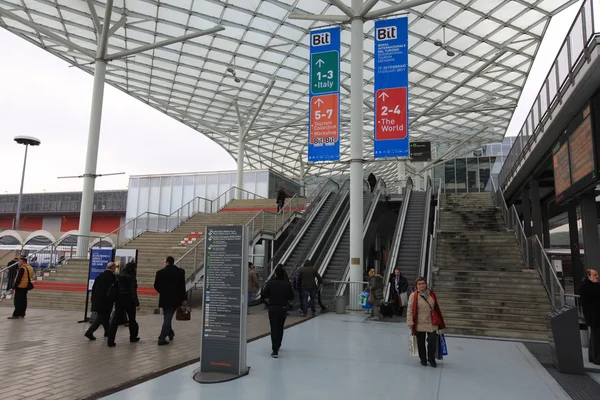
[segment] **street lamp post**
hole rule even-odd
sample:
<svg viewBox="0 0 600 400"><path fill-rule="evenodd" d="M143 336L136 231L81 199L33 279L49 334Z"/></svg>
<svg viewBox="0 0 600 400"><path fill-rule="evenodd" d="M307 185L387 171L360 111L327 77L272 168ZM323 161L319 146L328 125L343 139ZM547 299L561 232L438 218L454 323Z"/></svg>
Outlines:
<svg viewBox="0 0 600 400"><path fill-rule="evenodd" d="M16 219L14 225L14 229L17 230L19 229L20 221L21 207L23 190L28 149L29 146L37 146L41 144L40 140L36 138L28 136L18 136L14 138L16 143L25 145L25 152L21 183L18 199L16 215Z"/></svg>

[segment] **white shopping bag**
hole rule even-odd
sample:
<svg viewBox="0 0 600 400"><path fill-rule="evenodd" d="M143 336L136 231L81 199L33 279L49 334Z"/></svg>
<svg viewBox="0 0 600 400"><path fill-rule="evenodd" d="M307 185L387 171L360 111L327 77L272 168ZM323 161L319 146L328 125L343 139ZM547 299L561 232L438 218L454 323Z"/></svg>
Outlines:
<svg viewBox="0 0 600 400"><path fill-rule="evenodd" d="M408 302L407 297L407 292L402 292L400 295L401 307L406 307Z"/></svg>
<svg viewBox="0 0 600 400"><path fill-rule="evenodd" d="M417 339L415 335L410 334L408 338L408 340L409 354L413 356L418 356L418 350Z"/></svg>

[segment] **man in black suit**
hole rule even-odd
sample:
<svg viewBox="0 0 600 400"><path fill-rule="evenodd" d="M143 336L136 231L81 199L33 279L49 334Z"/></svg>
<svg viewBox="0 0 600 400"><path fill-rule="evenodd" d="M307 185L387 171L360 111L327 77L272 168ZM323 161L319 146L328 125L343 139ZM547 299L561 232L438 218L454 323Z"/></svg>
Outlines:
<svg viewBox="0 0 600 400"><path fill-rule="evenodd" d="M159 307L163 308L164 320L163 325L158 340L158 346L169 344L169 341L166 340L167 335L172 342L175 335L172 326L172 320L178 307L182 305L187 305L187 295L185 285L185 271L174 265L174 259L171 255L165 258L165 267L157 272L155 277L154 288L159 294Z"/></svg>
<svg viewBox="0 0 600 400"><path fill-rule="evenodd" d="M587 324L590 328L590 333L588 353L589 362L600 366L600 276L596 270L589 268L586 272L586 278L582 284L580 290L580 300L583 313Z"/></svg>
<svg viewBox="0 0 600 400"><path fill-rule="evenodd" d="M271 330L272 352L271 356L278 359L278 353L281 346L283 337L285 322L287 314L289 302L294 299L294 292L292 286L285 277L286 274L284 268L279 264L275 270L274 278L267 283L262 294L269 308L268 312Z"/></svg>
<svg viewBox="0 0 600 400"><path fill-rule="evenodd" d="M98 313L95 320L86 332L85 335L89 340L96 340L93 334L98 329L101 324L104 329L104 336L107 337L108 335L110 316L112 311L114 300L111 300L108 295L109 288L116 282L115 269L116 271L116 264L112 262L109 262L105 271L100 274L95 280L92 289L92 300L91 311Z"/></svg>

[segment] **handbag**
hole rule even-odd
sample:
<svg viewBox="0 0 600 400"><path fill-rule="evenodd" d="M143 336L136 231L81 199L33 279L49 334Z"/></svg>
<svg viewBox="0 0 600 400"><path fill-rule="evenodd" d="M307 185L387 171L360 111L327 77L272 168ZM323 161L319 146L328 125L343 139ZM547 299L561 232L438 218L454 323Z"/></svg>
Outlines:
<svg viewBox="0 0 600 400"><path fill-rule="evenodd" d="M413 356L418 356L418 348L417 339L415 335L411 334L408 337L408 342L409 354Z"/></svg>
<svg viewBox="0 0 600 400"><path fill-rule="evenodd" d="M32 284L31 279L29 272L29 271L26 267L25 269L27 273L28 279L27 291L33 290L34 289L34 285Z"/></svg>
<svg viewBox="0 0 600 400"><path fill-rule="evenodd" d="M181 321L189 321L191 318L191 308L186 306L182 306L176 309L176 320Z"/></svg>
<svg viewBox="0 0 600 400"><path fill-rule="evenodd" d="M399 297L400 304L398 305L401 307L402 307L406 306L408 302L407 297L407 292L402 292Z"/></svg>
<svg viewBox="0 0 600 400"><path fill-rule="evenodd" d="M440 325L444 322L443 321L439 312L429 304L424 296L420 296L424 299L431 309L431 313L432 325Z"/></svg>

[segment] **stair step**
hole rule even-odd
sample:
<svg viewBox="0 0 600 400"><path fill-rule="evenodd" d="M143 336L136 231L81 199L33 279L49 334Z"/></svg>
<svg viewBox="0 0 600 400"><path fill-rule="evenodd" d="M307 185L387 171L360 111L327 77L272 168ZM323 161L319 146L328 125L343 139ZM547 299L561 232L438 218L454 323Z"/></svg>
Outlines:
<svg viewBox="0 0 600 400"><path fill-rule="evenodd" d="M468 303L466 304L457 304L446 299L443 305L443 313L445 316L448 312L474 314L480 313L483 314L504 315L517 317L521 316L532 317L538 317L543 319L545 316L552 308L548 304L546 308L540 307L529 307L529 305L525 303L514 303L516 306L495 306L491 305L481 306Z"/></svg>
<svg viewBox="0 0 600 400"><path fill-rule="evenodd" d="M511 339L531 340L542 341L548 341L548 334L541 332L523 331L519 330L499 329L476 328L454 327L447 327L445 331L446 333L451 334L471 336L477 336L494 338ZM451 341L451 338L447 339Z"/></svg>
<svg viewBox="0 0 600 400"><path fill-rule="evenodd" d="M497 329L501 329L522 331L548 333L548 329L545 323L532 323L513 321L508 322L477 319L470 318L468 319L457 319L444 317L444 321L448 327L449 326L456 328L474 328Z"/></svg>
<svg viewBox="0 0 600 400"><path fill-rule="evenodd" d="M527 294L516 294L508 288L509 289L497 290L492 291L488 289L478 291L474 289L470 291L449 287L441 287L437 285L434 285L434 290L440 299L463 299L467 301L476 302L483 300L515 301L540 303L549 304L549 300L547 294L544 292L535 293L527 292Z"/></svg>
<svg viewBox="0 0 600 400"><path fill-rule="evenodd" d="M508 298L491 298L485 299L485 306L493 308L508 308L515 309L520 307L524 307L524 309L536 309L544 311L550 310L551 306L549 300L536 302L532 301L524 301L519 298ZM478 301L474 301L472 298L459 296L455 297L443 296L436 292L436 293L444 310L446 306L457 307L478 307L477 305L482 303Z"/></svg>
<svg viewBox="0 0 600 400"><path fill-rule="evenodd" d="M545 313L536 313L532 315L516 315L508 313L500 314L495 313L473 312L458 312L444 308L443 313L445 319L450 320L479 320L488 322L499 323L517 324L526 323L545 325L545 319L544 317Z"/></svg>

